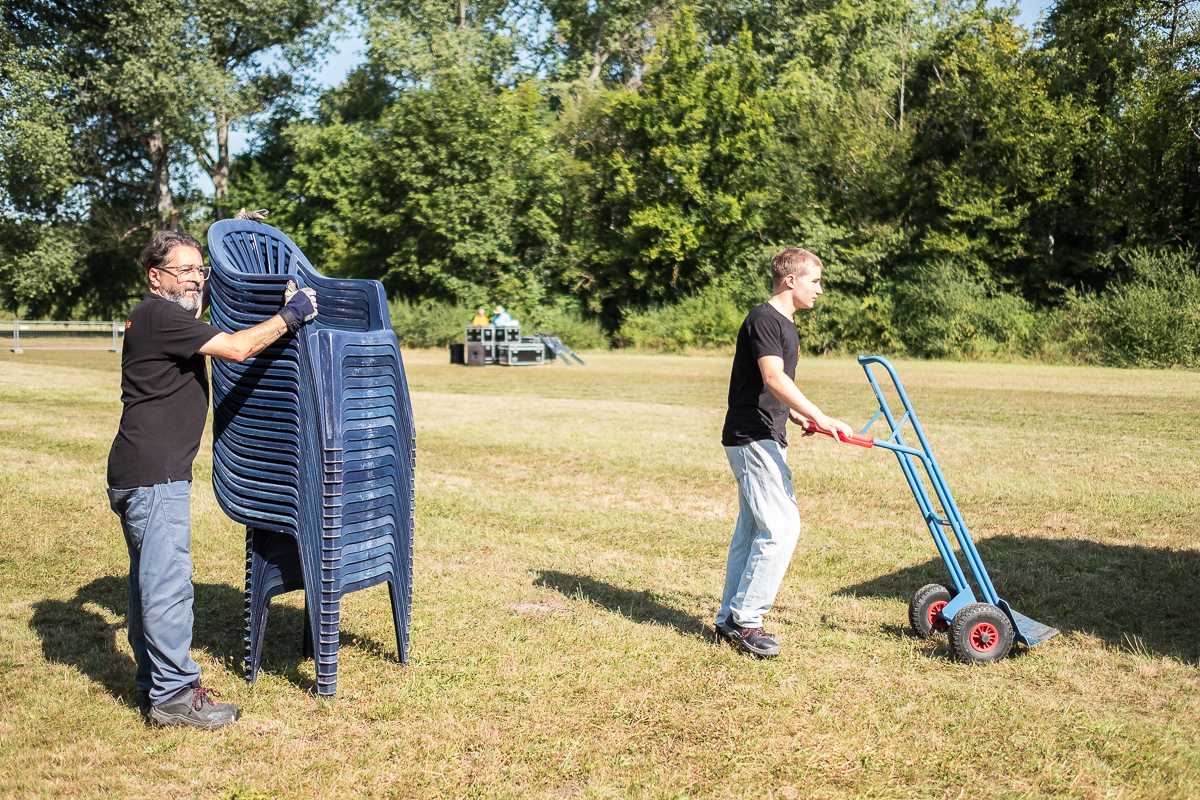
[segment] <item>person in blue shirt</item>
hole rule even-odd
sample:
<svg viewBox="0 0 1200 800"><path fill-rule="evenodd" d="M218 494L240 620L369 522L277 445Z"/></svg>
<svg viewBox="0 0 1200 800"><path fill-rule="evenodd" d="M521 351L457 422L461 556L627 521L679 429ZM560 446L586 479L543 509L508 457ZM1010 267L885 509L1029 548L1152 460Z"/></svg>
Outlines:
<svg viewBox="0 0 1200 800"><path fill-rule="evenodd" d="M510 315L504 310L502 306L496 305L494 312L494 316L492 320L492 325L509 325L516 324L516 321L512 319Z"/></svg>

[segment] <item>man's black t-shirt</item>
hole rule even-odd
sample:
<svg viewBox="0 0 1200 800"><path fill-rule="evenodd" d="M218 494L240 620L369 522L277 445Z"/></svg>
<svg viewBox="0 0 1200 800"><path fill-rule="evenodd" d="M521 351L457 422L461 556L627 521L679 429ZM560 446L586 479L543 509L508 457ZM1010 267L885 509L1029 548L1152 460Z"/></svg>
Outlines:
<svg viewBox="0 0 1200 800"><path fill-rule="evenodd" d="M766 302L748 313L738 333L728 396L728 409L722 436L723 446L738 446L761 440L772 439L784 446L788 445L785 431L789 410L764 385L758 359L770 355L783 359L785 373L794 381L798 358L799 339L795 323Z"/></svg>
<svg viewBox="0 0 1200 800"><path fill-rule="evenodd" d="M201 440L209 403L209 389L205 358L196 351L221 331L203 322L177 304L148 291L127 319L122 356L122 402L124 407L119 429L108 456L108 486L119 489L192 479L191 468Z"/></svg>

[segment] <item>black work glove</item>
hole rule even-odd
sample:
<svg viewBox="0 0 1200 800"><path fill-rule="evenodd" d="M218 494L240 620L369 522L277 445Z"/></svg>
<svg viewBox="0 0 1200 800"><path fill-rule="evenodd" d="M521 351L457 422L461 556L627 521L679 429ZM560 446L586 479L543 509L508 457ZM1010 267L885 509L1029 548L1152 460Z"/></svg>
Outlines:
<svg viewBox="0 0 1200 800"><path fill-rule="evenodd" d="M310 288L298 290L294 281L289 280L285 292L285 304L277 314L284 320L289 332L294 334L306 322L314 318L317 314L316 292Z"/></svg>

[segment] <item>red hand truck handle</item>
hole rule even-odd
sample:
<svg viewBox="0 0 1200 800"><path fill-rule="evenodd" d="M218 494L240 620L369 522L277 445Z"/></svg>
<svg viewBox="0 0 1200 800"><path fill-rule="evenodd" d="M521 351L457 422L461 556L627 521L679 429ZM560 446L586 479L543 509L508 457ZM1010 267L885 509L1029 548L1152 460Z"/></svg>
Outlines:
<svg viewBox="0 0 1200 800"><path fill-rule="evenodd" d="M876 442L873 437L857 434L853 434L848 437L843 434L839 431L837 435L838 439L842 442L846 442L866 448L872 448ZM815 423L810 420L806 420L802 426L804 431L808 433L815 433L834 439L834 435L819 428Z"/></svg>

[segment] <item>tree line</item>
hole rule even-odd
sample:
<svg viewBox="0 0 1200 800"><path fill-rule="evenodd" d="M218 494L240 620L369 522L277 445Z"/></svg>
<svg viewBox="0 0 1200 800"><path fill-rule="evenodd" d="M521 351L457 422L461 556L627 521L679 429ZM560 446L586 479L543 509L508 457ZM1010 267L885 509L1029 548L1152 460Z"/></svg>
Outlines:
<svg viewBox="0 0 1200 800"><path fill-rule="evenodd" d="M260 207L327 273L380 279L396 298L471 306L500 302L526 315L570 311L617 333L670 307L744 309L764 297L764 263L781 246L802 245L822 256L830 297L808 340L812 350L847 344L931 354L927 341L987 330L1001 340L1045 311L1062 327L1114 312L1092 301L1116 297L1153 272L1167 304L1187 303L1200 215L1200 115L1197 108L1197 7L1192 0L1060 0L1031 32L1014 23L1015 7L925 0L513 0L363 1L355 11L367 45L365 63L304 110L306 69L344 19L324 0L203 1L185 10L152 0L111 3L2 0L0 166L5 216L0 238L0 301L9 308L114 313L141 281L131 257L152 228L177 225L197 231L240 205ZM230 159L227 129L238 119L252 122L258 135L252 153ZM217 196L206 198L180 180L188 161L212 174ZM1200 308L1176 308L1195 329Z"/></svg>

